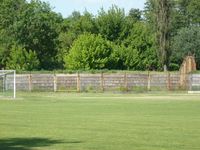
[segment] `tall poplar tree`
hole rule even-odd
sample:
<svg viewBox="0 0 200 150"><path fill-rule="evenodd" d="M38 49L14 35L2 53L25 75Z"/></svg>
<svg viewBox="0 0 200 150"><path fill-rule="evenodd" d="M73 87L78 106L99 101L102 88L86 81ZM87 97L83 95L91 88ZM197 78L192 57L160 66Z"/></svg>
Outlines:
<svg viewBox="0 0 200 150"><path fill-rule="evenodd" d="M158 55L160 59L160 62L163 67L163 68L166 72L169 62L170 50L170 41L169 43L170 35L170 0L154 0L156 9L156 35L158 50Z"/></svg>

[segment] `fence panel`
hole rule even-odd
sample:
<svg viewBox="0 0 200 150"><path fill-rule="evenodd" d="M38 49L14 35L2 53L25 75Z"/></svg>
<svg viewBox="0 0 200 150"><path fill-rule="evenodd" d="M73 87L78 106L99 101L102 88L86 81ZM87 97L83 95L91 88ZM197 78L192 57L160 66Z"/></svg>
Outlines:
<svg viewBox="0 0 200 150"><path fill-rule="evenodd" d="M77 87L77 74L57 74L56 76L57 80L56 85L57 83L56 87L57 85L57 91L76 91Z"/></svg>
<svg viewBox="0 0 200 150"><path fill-rule="evenodd" d="M128 90L137 90L135 91L139 90L139 91L143 90L147 90L148 86L148 74L128 74L127 77L128 86Z"/></svg>
<svg viewBox="0 0 200 150"><path fill-rule="evenodd" d="M101 89L101 75L99 74L81 74L80 77L80 90L83 91L100 91Z"/></svg>
<svg viewBox="0 0 200 150"><path fill-rule="evenodd" d="M16 90L23 91L28 91L29 89L29 81L30 75L26 74L21 75L21 74L17 75L16 76Z"/></svg>
<svg viewBox="0 0 200 150"><path fill-rule="evenodd" d="M32 74L31 77L30 82L31 86L31 90L34 91L53 91L54 89L54 75L52 74Z"/></svg>
<svg viewBox="0 0 200 150"><path fill-rule="evenodd" d="M115 90L119 90L123 88L124 88L125 85L124 74L104 74L103 77L104 90L106 91Z"/></svg>
<svg viewBox="0 0 200 150"><path fill-rule="evenodd" d="M177 90L181 89L181 78L179 73L112 73L90 74L80 74L75 74L20 74L16 75L16 84L17 90L26 91L71 91L120 91L118 90L125 91L143 91L152 90L150 91L159 90ZM187 85L185 89L186 91L189 87L191 81L191 84L200 84L200 75L196 74L191 76L187 75L188 77L187 82L186 80Z"/></svg>

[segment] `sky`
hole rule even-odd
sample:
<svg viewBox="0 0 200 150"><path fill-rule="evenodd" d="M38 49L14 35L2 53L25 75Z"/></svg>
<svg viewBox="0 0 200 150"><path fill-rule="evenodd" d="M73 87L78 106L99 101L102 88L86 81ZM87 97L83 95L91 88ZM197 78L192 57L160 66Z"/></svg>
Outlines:
<svg viewBox="0 0 200 150"><path fill-rule="evenodd" d="M126 13L132 8L137 8L142 9L144 8L144 4L146 0L43 0L41 1L49 2L54 11L62 14L64 18L65 17L68 17L74 11L80 11L81 13L85 11L86 10L91 13L95 15L97 14L99 9L103 7L106 11L107 10L114 4L121 8L124 8Z"/></svg>

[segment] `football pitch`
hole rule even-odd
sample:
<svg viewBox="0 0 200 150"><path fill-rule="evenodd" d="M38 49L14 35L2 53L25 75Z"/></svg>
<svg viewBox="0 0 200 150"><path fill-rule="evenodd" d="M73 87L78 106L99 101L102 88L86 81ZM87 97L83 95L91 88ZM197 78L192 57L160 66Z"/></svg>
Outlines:
<svg viewBox="0 0 200 150"><path fill-rule="evenodd" d="M200 150L200 95L190 95L182 93L138 94L120 94L70 93L36 93L18 93L16 100L0 100L0 150Z"/></svg>

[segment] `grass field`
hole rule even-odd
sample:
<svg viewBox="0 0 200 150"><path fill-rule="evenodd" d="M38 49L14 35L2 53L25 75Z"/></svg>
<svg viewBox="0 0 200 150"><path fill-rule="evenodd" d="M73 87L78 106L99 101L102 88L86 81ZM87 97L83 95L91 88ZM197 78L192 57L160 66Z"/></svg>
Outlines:
<svg viewBox="0 0 200 150"><path fill-rule="evenodd" d="M188 95L183 93L175 94L171 93L165 94L129 94L125 95L119 94L90 94L46 93L19 93L17 100L0 100L0 150L200 150L200 95Z"/></svg>

